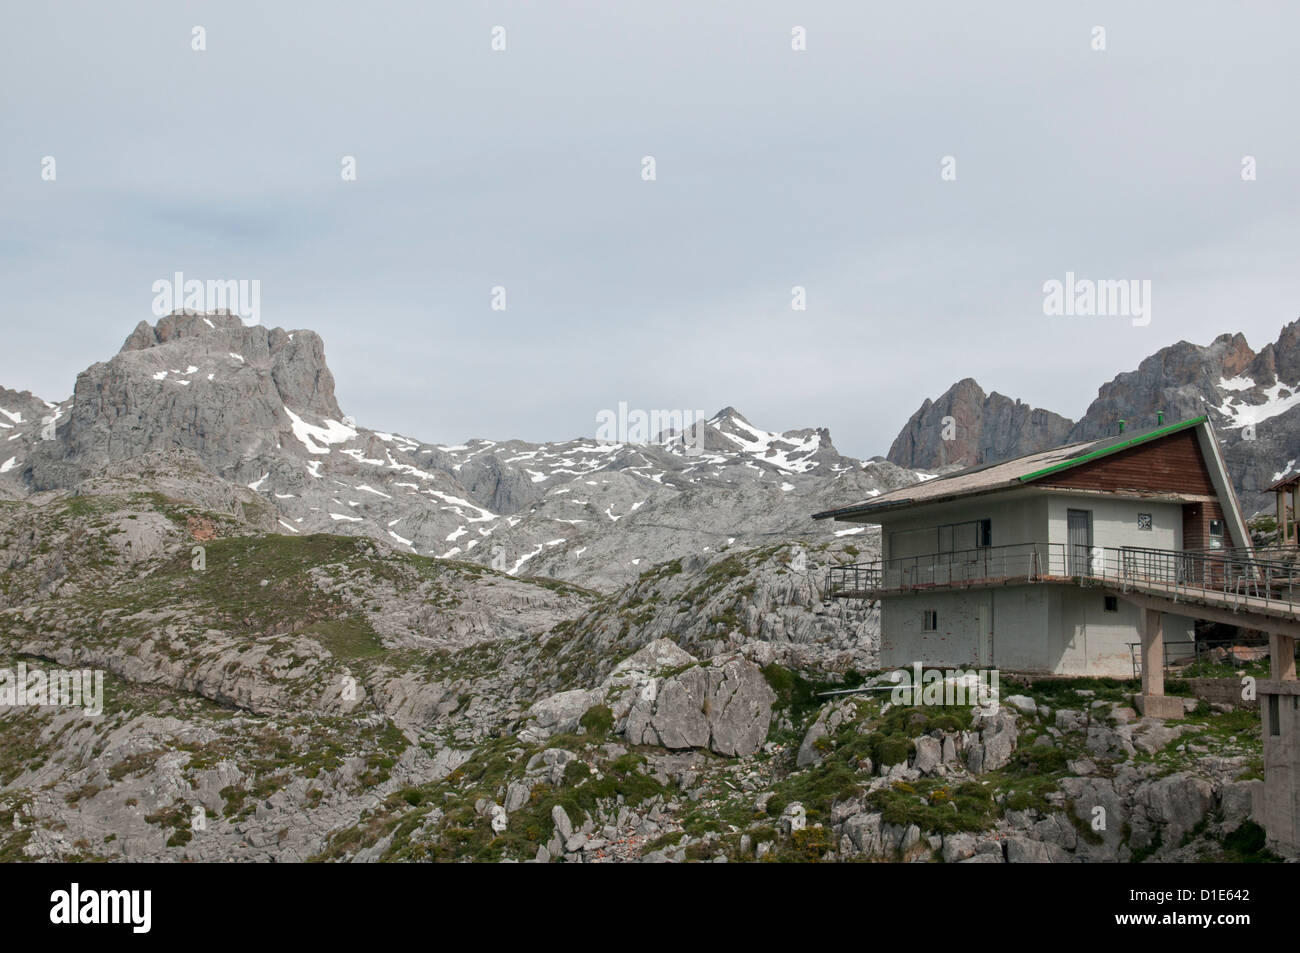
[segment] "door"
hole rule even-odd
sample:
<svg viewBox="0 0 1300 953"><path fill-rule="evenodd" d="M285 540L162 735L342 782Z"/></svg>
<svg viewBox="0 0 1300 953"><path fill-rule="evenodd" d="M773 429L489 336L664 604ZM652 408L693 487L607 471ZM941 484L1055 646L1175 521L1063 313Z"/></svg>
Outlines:
<svg viewBox="0 0 1300 953"><path fill-rule="evenodd" d="M1078 576L1089 574L1090 560L1093 541L1091 511L1068 509L1067 514L1067 556L1068 562L1067 575Z"/></svg>
<svg viewBox="0 0 1300 953"><path fill-rule="evenodd" d="M977 634L977 667L982 668L991 668L993 664L992 592L984 592L978 607Z"/></svg>

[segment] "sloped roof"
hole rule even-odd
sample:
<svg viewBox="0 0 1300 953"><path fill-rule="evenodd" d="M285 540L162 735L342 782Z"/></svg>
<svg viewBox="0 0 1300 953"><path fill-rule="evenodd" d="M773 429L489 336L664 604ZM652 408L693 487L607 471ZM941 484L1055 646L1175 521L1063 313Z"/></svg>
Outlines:
<svg viewBox="0 0 1300 953"><path fill-rule="evenodd" d="M1274 492L1280 489L1286 489L1300 482L1300 472L1296 472L1284 476L1267 487L1261 492Z"/></svg>
<svg viewBox="0 0 1300 953"><path fill-rule="evenodd" d="M861 503L813 514L814 519L853 517L896 507L915 505L1020 486L1098 458L1201 425L1207 421L1207 417L1202 416L1142 432L1108 436L1096 440L1072 444L1006 461L971 468L895 490Z"/></svg>

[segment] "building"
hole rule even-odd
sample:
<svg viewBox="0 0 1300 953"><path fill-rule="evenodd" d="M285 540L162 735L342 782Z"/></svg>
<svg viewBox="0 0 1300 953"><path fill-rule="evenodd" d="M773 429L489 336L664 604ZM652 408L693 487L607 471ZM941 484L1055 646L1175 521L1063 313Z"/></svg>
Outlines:
<svg viewBox="0 0 1300 953"><path fill-rule="evenodd" d="M1288 856L1300 856L1300 683L1296 677L1295 642L1300 636L1300 568L1296 560L1254 550L1209 419L1202 417L1138 433L1119 434L927 480L854 505L815 514L814 518L880 525L881 558L871 563L832 568L826 591L831 597L877 599L881 608L881 664L889 667L998 668L1023 673L1130 677L1141 672L1141 692L1133 700L1145 716L1182 717L1181 700L1163 695L1166 658L1193 655L1195 618L1268 632L1270 639L1270 678L1256 683L1262 714L1265 779L1254 811L1267 831L1269 846ZM1300 476L1275 483L1282 546L1294 539Z"/></svg>
<svg viewBox="0 0 1300 953"><path fill-rule="evenodd" d="M1149 599L1144 582L1176 587L1199 583L1218 591L1237 581L1232 561L1250 552L1249 536L1212 427L1206 417L1058 448L921 482L858 504L815 514L813 518L880 525L882 559L870 564L833 570L831 595L878 599L881 606L881 662L886 668L920 663L942 667L994 667L1013 672L1133 677L1147 627L1159 629L1162 645L1155 666L1163 671L1164 652L1192 654L1195 612L1185 611L1176 599Z"/></svg>

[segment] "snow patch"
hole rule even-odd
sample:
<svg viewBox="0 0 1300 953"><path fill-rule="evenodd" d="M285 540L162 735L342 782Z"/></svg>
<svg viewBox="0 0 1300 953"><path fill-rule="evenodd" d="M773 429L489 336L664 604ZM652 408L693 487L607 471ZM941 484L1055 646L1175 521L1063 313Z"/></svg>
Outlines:
<svg viewBox="0 0 1300 953"><path fill-rule="evenodd" d="M1220 413L1233 419L1225 426L1229 429L1237 429L1258 424L1300 406L1300 385L1287 386L1278 381L1263 391L1265 399L1261 404L1232 403L1232 398L1226 399L1224 403L1215 409Z"/></svg>
<svg viewBox="0 0 1300 953"><path fill-rule="evenodd" d="M356 438L358 434L356 430L337 421L327 419L323 427L309 424L285 406L284 411L290 418L294 435L312 454L328 454L330 445L347 441Z"/></svg>

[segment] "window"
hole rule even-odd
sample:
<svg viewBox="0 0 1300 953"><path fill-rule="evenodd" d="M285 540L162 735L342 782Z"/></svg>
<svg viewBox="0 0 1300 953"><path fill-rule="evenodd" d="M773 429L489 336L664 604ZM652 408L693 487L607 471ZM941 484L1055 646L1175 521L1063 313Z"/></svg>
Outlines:
<svg viewBox="0 0 1300 953"><path fill-rule="evenodd" d="M923 630L927 631L937 631L937 610L925 610L924 613Z"/></svg>
<svg viewBox="0 0 1300 953"><path fill-rule="evenodd" d="M1220 549L1224 548L1224 520L1212 519L1209 522L1210 549Z"/></svg>
<svg viewBox="0 0 1300 953"><path fill-rule="evenodd" d="M1104 611L1109 612L1118 612L1118 597L1114 596L1104 596Z"/></svg>
<svg viewBox="0 0 1300 953"><path fill-rule="evenodd" d="M942 525L938 527L938 552L943 553L958 553L991 546L991 520L984 519L960 523Z"/></svg>

